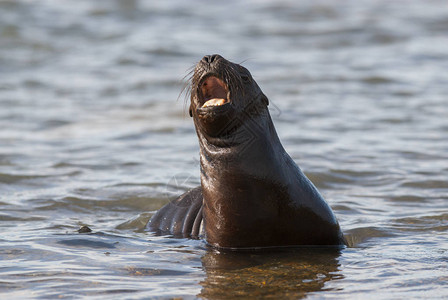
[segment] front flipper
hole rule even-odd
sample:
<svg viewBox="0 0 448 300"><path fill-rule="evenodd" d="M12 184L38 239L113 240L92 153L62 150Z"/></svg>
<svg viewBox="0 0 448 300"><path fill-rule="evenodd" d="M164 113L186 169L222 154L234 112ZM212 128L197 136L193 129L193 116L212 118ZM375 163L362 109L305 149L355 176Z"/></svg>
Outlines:
<svg viewBox="0 0 448 300"><path fill-rule="evenodd" d="M148 230L163 234L171 234L177 237L197 238L201 235L202 213L203 196L201 187L199 186L183 194L174 200L164 206L156 212L149 221L146 227Z"/></svg>

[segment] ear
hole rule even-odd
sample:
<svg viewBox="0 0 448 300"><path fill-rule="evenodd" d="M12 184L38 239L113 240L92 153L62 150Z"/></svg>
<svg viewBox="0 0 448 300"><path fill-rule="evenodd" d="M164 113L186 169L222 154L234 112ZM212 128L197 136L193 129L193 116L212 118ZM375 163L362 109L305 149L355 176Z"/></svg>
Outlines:
<svg viewBox="0 0 448 300"><path fill-rule="evenodd" d="M266 105L267 106L269 105L269 101L267 97L263 94L262 93L261 99L262 103Z"/></svg>

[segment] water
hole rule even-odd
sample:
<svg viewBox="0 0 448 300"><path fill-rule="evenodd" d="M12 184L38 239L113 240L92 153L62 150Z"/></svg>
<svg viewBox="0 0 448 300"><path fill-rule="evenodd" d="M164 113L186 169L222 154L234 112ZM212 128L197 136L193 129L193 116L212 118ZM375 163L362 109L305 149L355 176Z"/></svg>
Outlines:
<svg viewBox="0 0 448 300"><path fill-rule="evenodd" d="M441 1L238 1L47 1L0 1L0 298L167 298L171 297L221 299L237 297L379 299L448 298L448 204L448 5ZM204 54L219 53L232 61L241 62L250 70L270 100L273 118L284 147L321 191L334 210L352 246L339 252L307 249L281 253L221 253L207 248L202 241L156 237L142 229L153 212L169 201L171 197L199 184L198 148L195 132L182 94L182 79ZM82 235L76 230L87 224L94 232Z"/></svg>

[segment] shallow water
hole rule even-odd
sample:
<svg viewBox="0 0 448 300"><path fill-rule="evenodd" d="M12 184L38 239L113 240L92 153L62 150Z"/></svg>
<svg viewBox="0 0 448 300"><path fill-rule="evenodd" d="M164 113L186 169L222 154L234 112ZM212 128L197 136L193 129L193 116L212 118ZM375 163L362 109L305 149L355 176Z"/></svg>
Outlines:
<svg viewBox="0 0 448 300"><path fill-rule="evenodd" d="M448 98L448 5L443 1L255 1L217 3L208 1L0 1L0 294L2 298L161 298L172 297L221 299L250 296L264 297L369 299L448 298ZM142 229L152 213L179 193L199 184L198 148L195 132L182 95L182 79L204 54L219 53L232 61L241 62L250 70L270 100L270 110L283 145L328 200L352 246L340 251L305 249L275 253L229 253L210 250L202 241L156 237ZM76 230L86 224L94 231L82 235Z"/></svg>

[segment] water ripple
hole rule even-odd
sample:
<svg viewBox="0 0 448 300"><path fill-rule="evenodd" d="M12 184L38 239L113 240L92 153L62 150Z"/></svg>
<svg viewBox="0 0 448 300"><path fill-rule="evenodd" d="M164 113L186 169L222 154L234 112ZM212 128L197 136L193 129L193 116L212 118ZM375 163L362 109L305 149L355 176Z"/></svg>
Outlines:
<svg viewBox="0 0 448 300"><path fill-rule="evenodd" d="M0 1L0 197L1 215L0 258L2 262L0 292L4 297L19 298L97 297L144 298L226 298L235 297L316 298L446 298L447 242L447 143L448 45L446 38L448 8L443 1L407 1L405 10L402 2L379 0L306 2L259 0L215 2L114 0L110 1L16 1ZM286 254L236 254L213 251L201 241L154 236L143 229L153 212L189 187L200 185L197 137L182 93L182 79L202 55L218 53L249 68L270 101L270 110L283 145L331 204L352 247L337 253L320 253L315 249ZM86 224L93 230L93 234L77 234L77 229Z"/></svg>

